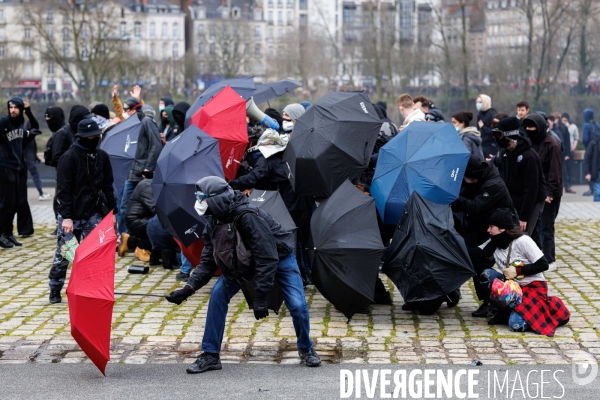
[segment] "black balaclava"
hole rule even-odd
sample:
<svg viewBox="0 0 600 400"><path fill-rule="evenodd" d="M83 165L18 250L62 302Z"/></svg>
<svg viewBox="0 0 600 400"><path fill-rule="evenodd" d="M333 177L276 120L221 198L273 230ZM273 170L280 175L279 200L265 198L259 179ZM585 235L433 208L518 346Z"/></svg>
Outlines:
<svg viewBox="0 0 600 400"><path fill-rule="evenodd" d="M526 129L526 133L532 143L532 146L535 148L539 147L539 144L546 138L547 132L546 124L544 118L538 114L534 113L527 116L523 121L523 125L525 128L530 127L534 127L537 129L534 131Z"/></svg>
<svg viewBox="0 0 600 400"><path fill-rule="evenodd" d="M47 116L51 118L46 121L48 127L53 134L65 125L65 117L63 109L60 107L54 106L50 106L52 107L47 108L45 112L46 117Z"/></svg>
<svg viewBox="0 0 600 400"><path fill-rule="evenodd" d="M76 133L78 124L90 114L90 112L88 108L82 105L76 105L71 108L69 119L69 125L73 133Z"/></svg>
<svg viewBox="0 0 600 400"><path fill-rule="evenodd" d="M191 106L186 102L180 102L175 105L173 109L173 117L180 131L184 130L185 124L186 114L189 109Z"/></svg>

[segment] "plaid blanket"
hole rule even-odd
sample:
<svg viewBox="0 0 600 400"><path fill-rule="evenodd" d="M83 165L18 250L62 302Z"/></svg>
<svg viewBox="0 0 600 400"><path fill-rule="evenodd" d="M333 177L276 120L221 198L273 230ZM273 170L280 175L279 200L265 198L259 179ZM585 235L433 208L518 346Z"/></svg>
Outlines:
<svg viewBox="0 0 600 400"><path fill-rule="evenodd" d="M570 312L560 298L552 296L548 298L548 287L546 281L535 281L522 287L523 297L522 303L514 308L517 313L521 315L534 332L551 337L554 336L556 327L566 324L570 317Z"/></svg>

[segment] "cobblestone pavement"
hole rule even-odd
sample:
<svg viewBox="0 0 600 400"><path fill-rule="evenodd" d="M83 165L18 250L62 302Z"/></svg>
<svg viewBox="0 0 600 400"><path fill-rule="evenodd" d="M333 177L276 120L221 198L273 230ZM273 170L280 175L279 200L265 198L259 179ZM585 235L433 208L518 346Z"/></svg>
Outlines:
<svg viewBox="0 0 600 400"><path fill-rule="evenodd" d="M386 281L395 301L392 306L372 306L370 315L356 315L349 324L312 286L306 292L311 318L311 331L317 350L326 363L406 363L463 364L478 360L486 364L567 363L590 356L600 360L600 337L596 328L600 325L600 242L596 239L600 226L600 206L589 203L568 203L563 205L557 228L557 251L560 266L557 271L547 273L550 294L560 296L572 312L571 323L558 329L554 339L530 333L512 333L507 327L488 326L485 320L472 318L470 313L478 306L471 283L462 287L462 300L454 310L443 306L434 316L422 316L401 310L402 297L391 281ZM56 240L46 235L52 228L53 217L48 206L33 207L37 235L23 240L24 247L0 251L0 363L52 362L73 363L89 362L70 335L67 300L63 290L63 304L51 305L48 301L47 276ZM158 298L117 295L113 315L111 363L189 363L198 355L212 282L179 307ZM299 363L291 318L285 309L279 314L257 322L240 294L233 298L230 305L222 356L224 363ZM117 259L115 282L116 291L165 294L181 286L175 279L176 272L153 267L148 275L127 274L127 266L137 261L131 255Z"/></svg>

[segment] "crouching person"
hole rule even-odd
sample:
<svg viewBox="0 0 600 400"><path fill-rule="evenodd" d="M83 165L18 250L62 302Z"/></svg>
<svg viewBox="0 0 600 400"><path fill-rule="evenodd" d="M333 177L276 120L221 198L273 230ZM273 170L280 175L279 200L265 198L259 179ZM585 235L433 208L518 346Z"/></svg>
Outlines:
<svg viewBox="0 0 600 400"><path fill-rule="evenodd" d="M222 275L213 287L209 303L201 349L203 352L194 363L187 368L188 374L222 369L219 354L224 333L229 300L249 281L255 279L255 297L253 303L255 318L259 320L268 316L267 295L276 280L283 293L286 306L290 312L296 333L300 357L311 367L319 366L321 362L313 347L309 335L310 331L309 314L299 270L294 254L294 238L292 233L287 232L266 212L250 205L246 196L242 193L234 190L221 178L212 176L201 179L196 185L196 200L195 208L199 215L205 215L208 221L203 233L204 247L200 264L193 272L184 288L170 293L166 298L170 303L180 304L210 281L217 268L221 269ZM242 246L236 241L240 238Z"/></svg>
<svg viewBox="0 0 600 400"><path fill-rule="evenodd" d="M549 265L543 253L530 237L523 234L516 216L509 209L497 209L489 218L489 225L488 232L491 236L491 242L496 248L493 255L497 266L501 272L495 269L486 269L480 276L482 286L488 289L488 297L491 290L492 283L496 279L512 279L520 285L523 293L522 303L512 308L497 311L496 315L487 323L491 325L498 324L508 324L511 331L522 332L530 329L536 333L548 336L553 336L557 327L565 324L569 321L570 312L559 297L549 297L547 284L543 272L549 269Z"/></svg>

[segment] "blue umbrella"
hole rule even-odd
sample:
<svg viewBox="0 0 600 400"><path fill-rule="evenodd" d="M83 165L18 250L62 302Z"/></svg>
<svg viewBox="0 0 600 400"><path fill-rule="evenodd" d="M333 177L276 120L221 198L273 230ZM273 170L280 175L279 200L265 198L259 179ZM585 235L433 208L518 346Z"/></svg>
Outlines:
<svg viewBox="0 0 600 400"><path fill-rule="evenodd" d="M411 194L415 191L426 199L446 206L458 198L465 170L470 154L451 123L413 122L380 149L370 194L376 199L377 208L384 223L397 225L403 210Z"/></svg>
<svg viewBox="0 0 600 400"><path fill-rule="evenodd" d="M200 108L204 105L224 88L228 85L241 96L244 100L248 100L252 95L256 89L254 83L254 77L246 77L244 78L236 78L223 80L211 86L198 97L186 113L185 126L186 130L190 126L192 117L196 112Z"/></svg>
<svg viewBox="0 0 600 400"><path fill-rule="evenodd" d="M113 185L116 197L120 198L125 183L134 160L137 146L137 142L141 125L139 118L133 117L126 120L116 125L106 133L101 143L100 148L108 153L111 163L113 173L114 181Z"/></svg>
<svg viewBox="0 0 600 400"><path fill-rule="evenodd" d="M297 88L302 86L301 82L289 79L285 79L280 81L267 83L259 86L255 91L252 96L254 100L255 104L260 104L268 101L283 95L291 92Z"/></svg>
<svg viewBox="0 0 600 400"><path fill-rule="evenodd" d="M195 184L199 179L209 176L216 176L223 177L223 172L218 141L207 134L196 126L191 126L165 145L157 161L152 184L157 214L163 227L186 247L193 243L200 238L206 222L205 218L198 215L194 208L195 200Z"/></svg>

